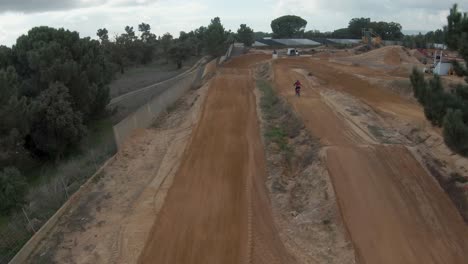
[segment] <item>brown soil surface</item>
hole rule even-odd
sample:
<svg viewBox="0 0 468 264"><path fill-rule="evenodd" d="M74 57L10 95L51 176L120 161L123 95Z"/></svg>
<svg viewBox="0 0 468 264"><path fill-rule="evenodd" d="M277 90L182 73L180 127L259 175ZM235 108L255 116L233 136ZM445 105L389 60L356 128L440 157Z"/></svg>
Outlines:
<svg viewBox="0 0 468 264"><path fill-rule="evenodd" d="M407 63L411 63L420 64L416 57L413 57L409 51L407 53L402 46L384 46L386 47L379 48L368 52L353 56L342 58L341 59L350 61L366 63L366 62L373 63L377 62L386 64L394 66L404 62Z"/></svg>
<svg viewBox="0 0 468 264"><path fill-rule="evenodd" d="M379 88L349 72L338 70L327 62L301 58L277 60L274 65L274 74L278 90L293 106L303 119L307 128L317 137L328 146L325 159L332 180L343 219L355 247L357 262L365 263L465 263L464 255L468 248L468 230L462 218L451 201L437 183L406 147L400 144L407 141L387 122L387 118L402 120L409 123L426 123L421 107L392 93ZM335 99L329 92L355 98L354 107L348 107L328 101ZM292 84L296 79L305 80L301 98L295 98ZM370 113L374 116L374 120L369 118L360 120L356 118ZM393 136L398 145L375 144L392 142Z"/></svg>
<svg viewBox="0 0 468 264"><path fill-rule="evenodd" d="M294 263L279 238L272 218L270 205L264 182L266 178L263 149L260 137L255 104L253 79L249 70L228 67L247 67L264 58L264 55L242 56L230 61L220 71L211 84L200 121L194 132L190 146L184 155L183 163L175 178L160 214L153 227L143 252L139 259L139 263L217 263Z"/></svg>
<svg viewBox="0 0 468 264"><path fill-rule="evenodd" d="M329 148L327 152L327 162L342 213L356 249L359 263L466 263L465 253L468 248L467 240L468 234L465 224L449 199L434 180L430 177L413 156L405 147L396 146L340 147Z"/></svg>

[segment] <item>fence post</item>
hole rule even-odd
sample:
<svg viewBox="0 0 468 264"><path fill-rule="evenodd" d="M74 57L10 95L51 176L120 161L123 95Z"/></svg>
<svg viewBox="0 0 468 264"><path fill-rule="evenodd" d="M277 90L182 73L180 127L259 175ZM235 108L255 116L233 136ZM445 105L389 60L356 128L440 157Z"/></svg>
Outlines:
<svg viewBox="0 0 468 264"><path fill-rule="evenodd" d="M34 233L36 233L36 231L33 226L28 217L26 212L25 211L23 207L21 208L24 215L27 221Z"/></svg>
<svg viewBox="0 0 468 264"><path fill-rule="evenodd" d="M62 184L65 191L65 193L68 201L69 197L69 194L66 186L63 180L63 177L61 176L59 176L60 179Z"/></svg>

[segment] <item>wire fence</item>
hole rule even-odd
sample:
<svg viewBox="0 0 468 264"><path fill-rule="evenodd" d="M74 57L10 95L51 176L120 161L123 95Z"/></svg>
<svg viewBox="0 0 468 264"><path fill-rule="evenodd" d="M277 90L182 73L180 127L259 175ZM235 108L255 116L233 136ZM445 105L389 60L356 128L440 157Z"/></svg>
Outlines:
<svg viewBox="0 0 468 264"><path fill-rule="evenodd" d="M109 136L105 141L100 143L96 148L89 150L79 156L69 160L61 162L58 166L47 168L43 168L40 172L41 183L34 186L29 189L25 205L7 217L6 223L0 224L0 264L5 264L9 262L24 245L73 194L96 172L98 168L116 152L116 144L113 137Z"/></svg>
<svg viewBox="0 0 468 264"><path fill-rule="evenodd" d="M14 257L14 256L22 247L34 233L33 227L29 223L29 222L25 216L25 215L17 214L10 216L10 220L7 225L0 229L0 263L8 263L10 259Z"/></svg>

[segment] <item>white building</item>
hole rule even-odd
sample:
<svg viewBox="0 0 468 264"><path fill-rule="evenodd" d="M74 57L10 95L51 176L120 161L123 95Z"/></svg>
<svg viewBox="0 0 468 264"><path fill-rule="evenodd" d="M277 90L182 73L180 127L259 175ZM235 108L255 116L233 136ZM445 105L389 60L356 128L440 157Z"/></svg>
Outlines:
<svg viewBox="0 0 468 264"><path fill-rule="evenodd" d="M451 62L438 62L435 67L434 70L434 74L443 75L448 75L451 68L453 67Z"/></svg>

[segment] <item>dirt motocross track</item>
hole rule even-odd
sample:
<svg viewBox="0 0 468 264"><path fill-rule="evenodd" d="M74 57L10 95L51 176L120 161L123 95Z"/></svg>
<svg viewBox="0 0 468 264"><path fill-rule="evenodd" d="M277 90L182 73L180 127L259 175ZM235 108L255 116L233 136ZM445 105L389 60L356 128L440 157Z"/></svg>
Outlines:
<svg viewBox="0 0 468 264"><path fill-rule="evenodd" d="M207 263L295 263L286 251L277 234L273 221L268 197L264 183L266 175L263 149L260 136L255 104L254 90L254 82L248 65L264 58L265 56L250 56L235 59L218 71L218 74L212 82L206 100L201 118L193 134L191 143L184 156L183 161L144 249L138 263Z"/></svg>
<svg viewBox="0 0 468 264"><path fill-rule="evenodd" d="M414 122L424 122L422 110L412 103L404 101L397 95L383 91L352 75L338 70L329 63L308 58L277 60L274 64L275 81L280 93L291 103L313 135L320 138L325 150L326 162L334 187L341 213L355 249L357 263L466 263L468 248L468 230L462 218L448 197L433 178L425 170L406 147L400 144L388 144L372 134L369 118L360 123L355 120L361 116L373 116L375 122L384 122L380 115L392 115ZM296 79L303 80L302 98L294 98L292 84ZM349 107L336 102L349 101L354 103Z"/></svg>

